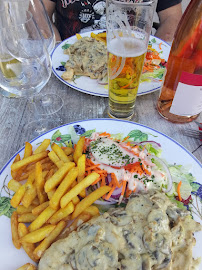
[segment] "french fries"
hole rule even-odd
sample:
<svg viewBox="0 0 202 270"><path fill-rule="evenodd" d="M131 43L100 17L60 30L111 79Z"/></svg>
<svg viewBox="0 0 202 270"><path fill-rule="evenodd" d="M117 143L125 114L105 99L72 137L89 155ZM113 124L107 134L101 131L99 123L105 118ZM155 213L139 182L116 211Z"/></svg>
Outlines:
<svg viewBox="0 0 202 270"><path fill-rule="evenodd" d="M44 225L49 218L57 211L53 209L49 206L42 212L41 212L39 216L29 225L28 229L30 232L34 231L38 229Z"/></svg>
<svg viewBox="0 0 202 270"><path fill-rule="evenodd" d="M92 32L91 35L91 37L99 41L101 41L105 43L106 45L106 36L105 38L106 33L101 33L97 34L97 35Z"/></svg>
<svg viewBox="0 0 202 270"><path fill-rule="evenodd" d="M38 260L34 255L35 245L33 243L29 243L26 242L22 243L22 246L25 251L30 258L34 261L37 262ZM18 226L18 233L20 238L21 238L28 234L28 229L25 224L21 223L19 223Z"/></svg>
<svg viewBox="0 0 202 270"><path fill-rule="evenodd" d="M52 152L49 152L48 157L49 155L50 160L59 168L63 166L64 164L65 163L61 160L59 158L55 152L54 151L50 151Z"/></svg>
<svg viewBox="0 0 202 270"><path fill-rule="evenodd" d="M25 184L21 186L17 191L12 198L10 202L13 207L16 208L20 203L25 193L26 189L26 188Z"/></svg>
<svg viewBox="0 0 202 270"><path fill-rule="evenodd" d="M80 200L78 196L74 196L76 197L72 198L72 202L75 206L76 205L80 202Z"/></svg>
<svg viewBox="0 0 202 270"><path fill-rule="evenodd" d="M37 270L36 266L32 265L34 264L28 263L18 268L17 270Z"/></svg>
<svg viewBox="0 0 202 270"><path fill-rule="evenodd" d="M13 179L11 179L8 184L8 188L11 190L15 192L17 192L17 191L21 186L21 184L17 181Z"/></svg>
<svg viewBox="0 0 202 270"><path fill-rule="evenodd" d="M67 237L71 232L76 230L78 227L79 226L83 224L83 223L88 221L92 218L91 214L87 213L83 213L79 215L68 228L66 228L58 238L59 239L63 239Z"/></svg>
<svg viewBox="0 0 202 270"><path fill-rule="evenodd" d="M63 181L62 181L57 189L53 195L50 201L50 208L51 206L54 210L55 209L59 208L60 202L60 200L65 193L66 193L68 189L75 180L77 178L78 174L78 168L74 167L73 167L66 176Z"/></svg>
<svg viewBox="0 0 202 270"><path fill-rule="evenodd" d="M95 206L92 205L88 207L84 210L83 214L84 213L88 213L92 216L96 216L99 215L99 209Z"/></svg>
<svg viewBox="0 0 202 270"><path fill-rule="evenodd" d="M66 147L62 148L65 153L67 156L71 155L74 151L75 150L71 147Z"/></svg>
<svg viewBox="0 0 202 270"><path fill-rule="evenodd" d="M76 36L79 41L82 37L81 35L77 33Z"/></svg>
<svg viewBox="0 0 202 270"><path fill-rule="evenodd" d="M22 202L22 203L25 207L29 207L32 203L35 204L34 199L36 198L37 194L36 187L32 184L27 184L26 186L26 190L21 202ZM40 202L35 203L38 205L39 203Z"/></svg>
<svg viewBox="0 0 202 270"><path fill-rule="evenodd" d="M48 222L52 224L56 224L60 221L67 218L67 216L69 216L74 210L74 206L72 202L71 202L64 208L62 208L57 211L49 220Z"/></svg>
<svg viewBox="0 0 202 270"><path fill-rule="evenodd" d="M42 167L40 163L38 162L36 163L35 172L35 182L37 193L39 200L40 204L44 203L46 200L47 196L44 191L45 180L44 179L42 172Z"/></svg>
<svg viewBox="0 0 202 270"><path fill-rule="evenodd" d="M21 174L21 171L16 172L18 171L13 172L15 171L11 171L11 175L13 179L18 179ZM19 154L17 154L13 162L14 163L18 162L19 160L20 162L20 158L21 159Z"/></svg>
<svg viewBox="0 0 202 270"><path fill-rule="evenodd" d="M21 243L36 243L41 241L51 233L51 231L57 226L50 224L52 225L47 225L39 229L29 233L22 237L20 240Z"/></svg>
<svg viewBox="0 0 202 270"><path fill-rule="evenodd" d="M92 204L98 199L100 198L111 190L111 187L107 186L103 186L99 188L91 193L76 205L75 209L72 215L72 219L76 218L79 214L80 214L88 207Z"/></svg>
<svg viewBox="0 0 202 270"><path fill-rule="evenodd" d="M14 246L18 249L22 248L21 247L21 244L19 240L18 227L18 216L16 211L15 210L12 214L11 219L11 227L12 239Z"/></svg>
<svg viewBox="0 0 202 270"><path fill-rule="evenodd" d="M24 213L20 215L19 214L18 221L19 222L28 223L33 222L36 218L36 216L31 213Z"/></svg>
<svg viewBox="0 0 202 270"><path fill-rule="evenodd" d="M28 208L34 200L35 199L37 195L37 191L35 185L34 187L33 183L35 179L35 172L33 171L29 176L27 181L25 185L25 192L21 202L22 202L23 205Z"/></svg>
<svg viewBox="0 0 202 270"><path fill-rule="evenodd" d="M80 183L79 183L74 187L65 195L62 197L60 202L61 208L63 208L76 196L84 189L91 185L100 175L94 172L85 177Z"/></svg>
<svg viewBox="0 0 202 270"><path fill-rule="evenodd" d="M81 157L82 155L84 146L85 138L86 137L80 137L79 141L78 141L74 152L73 159L74 157L74 162L77 163L77 162L80 156Z"/></svg>
<svg viewBox="0 0 202 270"><path fill-rule="evenodd" d="M34 154L37 154L45 151L48 147L50 143L50 139L44 139L44 140L34 152Z"/></svg>
<svg viewBox="0 0 202 270"><path fill-rule="evenodd" d="M42 152L38 154L33 155L16 162L11 165L11 169L12 171L16 171L25 166L33 162L36 162L46 157L47 157L48 153L47 151L43 152Z"/></svg>
<svg viewBox="0 0 202 270"><path fill-rule="evenodd" d="M32 214L36 216L37 216L43 212L49 205L49 201L47 201L39 205L32 209Z"/></svg>
<svg viewBox="0 0 202 270"><path fill-rule="evenodd" d="M32 146L29 142L25 142L24 159L25 158L26 158L32 155Z"/></svg>
<svg viewBox="0 0 202 270"><path fill-rule="evenodd" d="M52 149L63 162L66 163L70 162L69 158L68 157L62 149L56 144L52 144L51 149L52 147Z"/></svg>
<svg viewBox="0 0 202 270"><path fill-rule="evenodd" d="M77 178L78 182L82 182L80 181L83 180L85 175L86 155L84 154L78 158L77 167L78 165L78 176ZM79 195L83 198L86 196L86 192L85 189L81 191Z"/></svg>
<svg viewBox="0 0 202 270"><path fill-rule="evenodd" d="M51 178L49 178L45 184L45 191L46 193L50 191L54 188L61 182L63 178L75 165L73 162L68 162L70 163L66 163L60 168L58 170Z"/></svg>
<svg viewBox="0 0 202 270"><path fill-rule="evenodd" d="M37 246L33 253L35 258L40 259L43 254L47 248L51 245L64 229L66 225L66 222L64 221L60 221L48 236Z"/></svg>
<svg viewBox="0 0 202 270"><path fill-rule="evenodd" d="M97 207L92 205L93 202L108 192L112 188L105 186L100 188L87 196L85 189L91 185L101 176L97 173L93 172L85 177L86 161L86 155L83 153L85 138L81 136L74 150L72 147L61 147L54 143L51 145L52 151L45 150L49 147L50 140L44 140L34 151L31 144L26 141L23 159L17 155L11 167L13 178L9 181L8 186L15 193L11 200L11 205L18 209L12 214L11 221L11 227L13 243L18 250L22 246L25 251L32 260L36 262L41 258L45 251L54 241L68 235L71 231L76 230L78 226L95 216L99 215L99 211ZM26 264L18 269L34 269L31 264ZM66 228L68 221L74 218L76 219L70 224L72 225ZM23 180L22 184L18 182ZM29 223L28 227L25 223Z"/></svg>
<svg viewBox="0 0 202 270"><path fill-rule="evenodd" d="M18 209L16 210L19 215L26 213L31 213L32 211L35 207L34 205L30 205L29 207L26 207L22 205L20 205L16 208Z"/></svg>

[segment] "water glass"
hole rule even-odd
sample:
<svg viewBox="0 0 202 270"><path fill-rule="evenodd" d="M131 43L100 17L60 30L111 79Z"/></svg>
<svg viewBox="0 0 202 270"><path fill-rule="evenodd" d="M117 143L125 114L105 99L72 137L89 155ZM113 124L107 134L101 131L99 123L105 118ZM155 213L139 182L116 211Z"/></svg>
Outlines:
<svg viewBox="0 0 202 270"><path fill-rule="evenodd" d="M107 0L107 6L106 10L107 20L107 39L108 61L108 72L109 102L108 115L113 118L126 119L131 119L134 115L134 110L137 93L145 56L146 53L152 26L153 17L156 5L156 0L148 1L112 0Z"/></svg>

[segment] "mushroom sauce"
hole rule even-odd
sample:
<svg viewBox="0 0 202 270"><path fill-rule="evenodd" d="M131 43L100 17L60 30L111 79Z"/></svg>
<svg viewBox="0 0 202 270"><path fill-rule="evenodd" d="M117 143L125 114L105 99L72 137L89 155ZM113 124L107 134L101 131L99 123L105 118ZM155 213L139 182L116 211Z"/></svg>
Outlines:
<svg viewBox="0 0 202 270"><path fill-rule="evenodd" d="M107 212L100 216L92 219L78 228L76 232L72 232L67 238L55 242L44 254L39 263L39 270L51 270L55 269L66 270L139 270L159 269L174 270L182 270L195 269L199 263L199 259L195 260L192 256L192 250L195 243L194 232L201 230L201 225L193 220L187 210L180 209L173 203L169 199L165 194L153 190L146 193L136 194L132 196L125 208L112 208Z"/></svg>
<svg viewBox="0 0 202 270"><path fill-rule="evenodd" d="M65 66L66 70L62 75L63 80L72 80L74 75L81 75L88 76L93 79L98 79L100 80L107 76L107 49L105 44L90 37L84 37L79 40L68 48L65 53L69 55L69 60L67 61Z"/></svg>

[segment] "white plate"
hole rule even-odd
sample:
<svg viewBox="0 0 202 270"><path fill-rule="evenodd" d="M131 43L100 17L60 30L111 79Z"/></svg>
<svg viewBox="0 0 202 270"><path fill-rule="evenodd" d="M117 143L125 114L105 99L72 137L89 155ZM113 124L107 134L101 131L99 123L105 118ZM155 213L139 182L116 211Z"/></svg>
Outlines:
<svg viewBox="0 0 202 270"><path fill-rule="evenodd" d="M140 124L126 121L107 119L95 119L90 120L75 122L56 128L37 138L31 141L34 149L46 138L52 138L52 136L58 129L62 135L68 134L68 127L71 125L79 125L88 130L97 129L95 130L100 132L103 131L114 133L124 132L125 137L131 130L139 130L147 134L148 134L148 140L154 140L161 144L163 150L162 155L170 164L181 164L187 166L191 166L191 172L196 178L196 182L202 183L201 177L202 173L200 162L189 152L182 146L171 138L153 129ZM12 243L11 237L10 220L7 216L0 216L0 244L1 264L0 269L5 270L14 270L26 263L31 261L25 253L22 248L19 250L15 249ZM5 179L6 179L5 183L6 185L11 178L10 171L10 167L16 155L19 153L22 158L24 151L24 147L7 162L0 172L0 191L2 187ZM194 248L194 257L198 257L201 255L202 245L202 233L195 233L196 241L196 245ZM2 189L1 196L8 196L4 189ZM58 134L61 137L57 137L56 141L59 142L59 138L68 139ZM194 219L200 222L202 221L194 215ZM200 265L200 269L202 269L202 265Z"/></svg>
<svg viewBox="0 0 202 270"><path fill-rule="evenodd" d="M108 89L104 86L97 83L97 81L86 76L80 76L82 77L76 79L75 82L71 81L66 81L61 78L63 71L56 70L61 64L61 62L66 62L69 58L69 56L64 54L63 51L62 46L66 44L66 43L70 44L74 44L77 40L76 36L73 36L61 42L54 50L51 56L52 58L52 69L55 76L65 84L81 92L92 95L104 97L108 97ZM154 38L156 39L156 43L152 43L152 47L158 51L158 52L162 51L162 58L166 60L167 62L170 50L170 45L168 44L164 41L158 38L151 35L150 37L150 41ZM137 96L147 94L157 90L161 87L161 82L145 82L140 84ZM81 34L82 37L91 35L91 32L87 32ZM92 31L96 34L104 30L98 30L96 31ZM162 49L161 51L158 44L162 43Z"/></svg>

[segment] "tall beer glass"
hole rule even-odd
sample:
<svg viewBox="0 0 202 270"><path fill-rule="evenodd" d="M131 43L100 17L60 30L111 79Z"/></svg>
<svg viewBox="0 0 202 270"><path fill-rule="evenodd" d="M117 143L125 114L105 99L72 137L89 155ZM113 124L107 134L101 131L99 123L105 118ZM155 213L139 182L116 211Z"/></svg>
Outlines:
<svg viewBox="0 0 202 270"><path fill-rule="evenodd" d="M109 96L109 104L108 113L111 118L130 119L133 117L136 97L143 65L152 26L153 17L156 5L156 0L149 1L125 0L107 0L107 6L106 10L107 18L107 39L108 61L108 74Z"/></svg>

